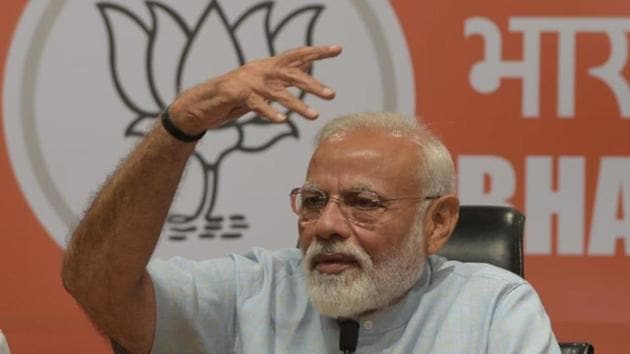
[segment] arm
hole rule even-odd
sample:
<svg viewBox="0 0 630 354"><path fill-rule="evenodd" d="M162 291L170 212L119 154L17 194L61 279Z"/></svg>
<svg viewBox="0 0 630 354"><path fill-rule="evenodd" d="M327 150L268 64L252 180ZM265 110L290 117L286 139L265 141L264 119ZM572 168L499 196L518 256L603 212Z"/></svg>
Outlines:
<svg viewBox="0 0 630 354"><path fill-rule="evenodd" d="M155 247L162 227L187 161L196 145L175 140L159 123L152 130L119 167L102 188L73 234L64 257L62 275L64 286L85 310L100 330L134 353L147 353L151 348L155 326L155 302L153 286L145 267ZM251 62L235 70L185 91L169 107L172 123L189 135L196 135L205 130L215 128L252 110L273 122L283 122L286 118L271 107L268 101L275 101L309 119L315 119L318 114L288 92L287 87L294 86L325 99L332 99L335 94L303 71L315 61L336 56L341 52L341 47L300 47L273 57Z"/></svg>

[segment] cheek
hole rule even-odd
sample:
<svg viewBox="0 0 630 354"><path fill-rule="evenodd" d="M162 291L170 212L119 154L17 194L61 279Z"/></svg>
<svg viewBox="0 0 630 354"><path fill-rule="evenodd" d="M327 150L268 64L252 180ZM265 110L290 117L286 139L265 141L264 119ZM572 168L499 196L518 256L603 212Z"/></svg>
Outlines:
<svg viewBox="0 0 630 354"><path fill-rule="evenodd" d="M358 235L358 243L373 260L378 259L384 254L390 254L390 250L399 248L411 229L408 227L403 227L400 225L390 225L378 228L369 232L364 232Z"/></svg>
<svg viewBox="0 0 630 354"><path fill-rule="evenodd" d="M370 231L364 230L356 234L356 238L354 242L366 253L367 253L372 260L376 260L380 258L379 256L385 252L393 246L392 240L386 230L380 230L371 230Z"/></svg>

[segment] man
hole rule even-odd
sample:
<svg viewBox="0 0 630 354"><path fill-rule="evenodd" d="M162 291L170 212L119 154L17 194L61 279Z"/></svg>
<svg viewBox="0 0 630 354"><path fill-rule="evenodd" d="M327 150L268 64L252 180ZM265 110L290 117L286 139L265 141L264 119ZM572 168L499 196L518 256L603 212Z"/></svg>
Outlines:
<svg viewBox="0 0 630 354"><path fill-rule="evenodd" d="M273 57L256 61L183 92L164 113L161 120L103 187L72 237L64 259L63 280L66 287L103 332L132 353L309 353L338 352L338 318L355 318L360 324L357 353L559 353L547 316L532 288L521 278L491 266L450 262L433 255L448 239L458 218L458 201L454 194L453 165L448 151L429 132L397 114L376 113L352 115L331 121L321 132L302 187L291 191L291 206L298 216L300 248L270 252L258 248L244 255L198 262L179 258L149 262L178 183L196 141L206 132L251 110L276 123L287 119L270 106L271 100L311 120L318 114L286 89L293 86L325 99L333 99L334 92L304 72L314 61L336 56L342 51L339 46L298 48Z"/></svg>

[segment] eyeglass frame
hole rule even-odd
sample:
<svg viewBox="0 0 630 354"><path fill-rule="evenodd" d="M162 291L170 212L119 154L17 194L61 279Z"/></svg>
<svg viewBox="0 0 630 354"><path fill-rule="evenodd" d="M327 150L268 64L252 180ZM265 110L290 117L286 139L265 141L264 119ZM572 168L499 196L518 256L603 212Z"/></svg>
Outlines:
<svg viewBox="0 0 630 354"><path fill-rule="evenodd" d="M344 218L353 224L361 227L378 224L378 221L372 222L362 222L348 214L347 207L352 211L352 207L343 203L343 199L340 195L335 197L331 196L327 193L317 188L311 187L302 187L294 187L289 193L292 211L298 216L302 222L312 222L319 219L331 200L336 202ZM325 198L323 205L312 219L306 220L302 220L303 216L297 206L297 197L305 190L316 193L321 193ZM396 209L385 205L387 203L404 200L417 200L423 202L429 200L434 200L442 197L442 195L414 196L388 198L384 198L376 192L372 190L367 189L356 191L357 192L368 192L373 193L377 196L380 207L384 209L382 214L379 217L381 216L389 210Z"/></svg>

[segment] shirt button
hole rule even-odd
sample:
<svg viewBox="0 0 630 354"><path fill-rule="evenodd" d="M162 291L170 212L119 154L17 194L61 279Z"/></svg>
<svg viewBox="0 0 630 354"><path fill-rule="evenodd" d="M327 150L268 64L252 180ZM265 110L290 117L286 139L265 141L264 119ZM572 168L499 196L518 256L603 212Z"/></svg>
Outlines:
<svg viewBox="0 0 630 354"><path fill-rule="evenodd" d="M367 330L371 330L373 327L373 322L369 320L367 320L363 322L363 327Z"/></svg>

